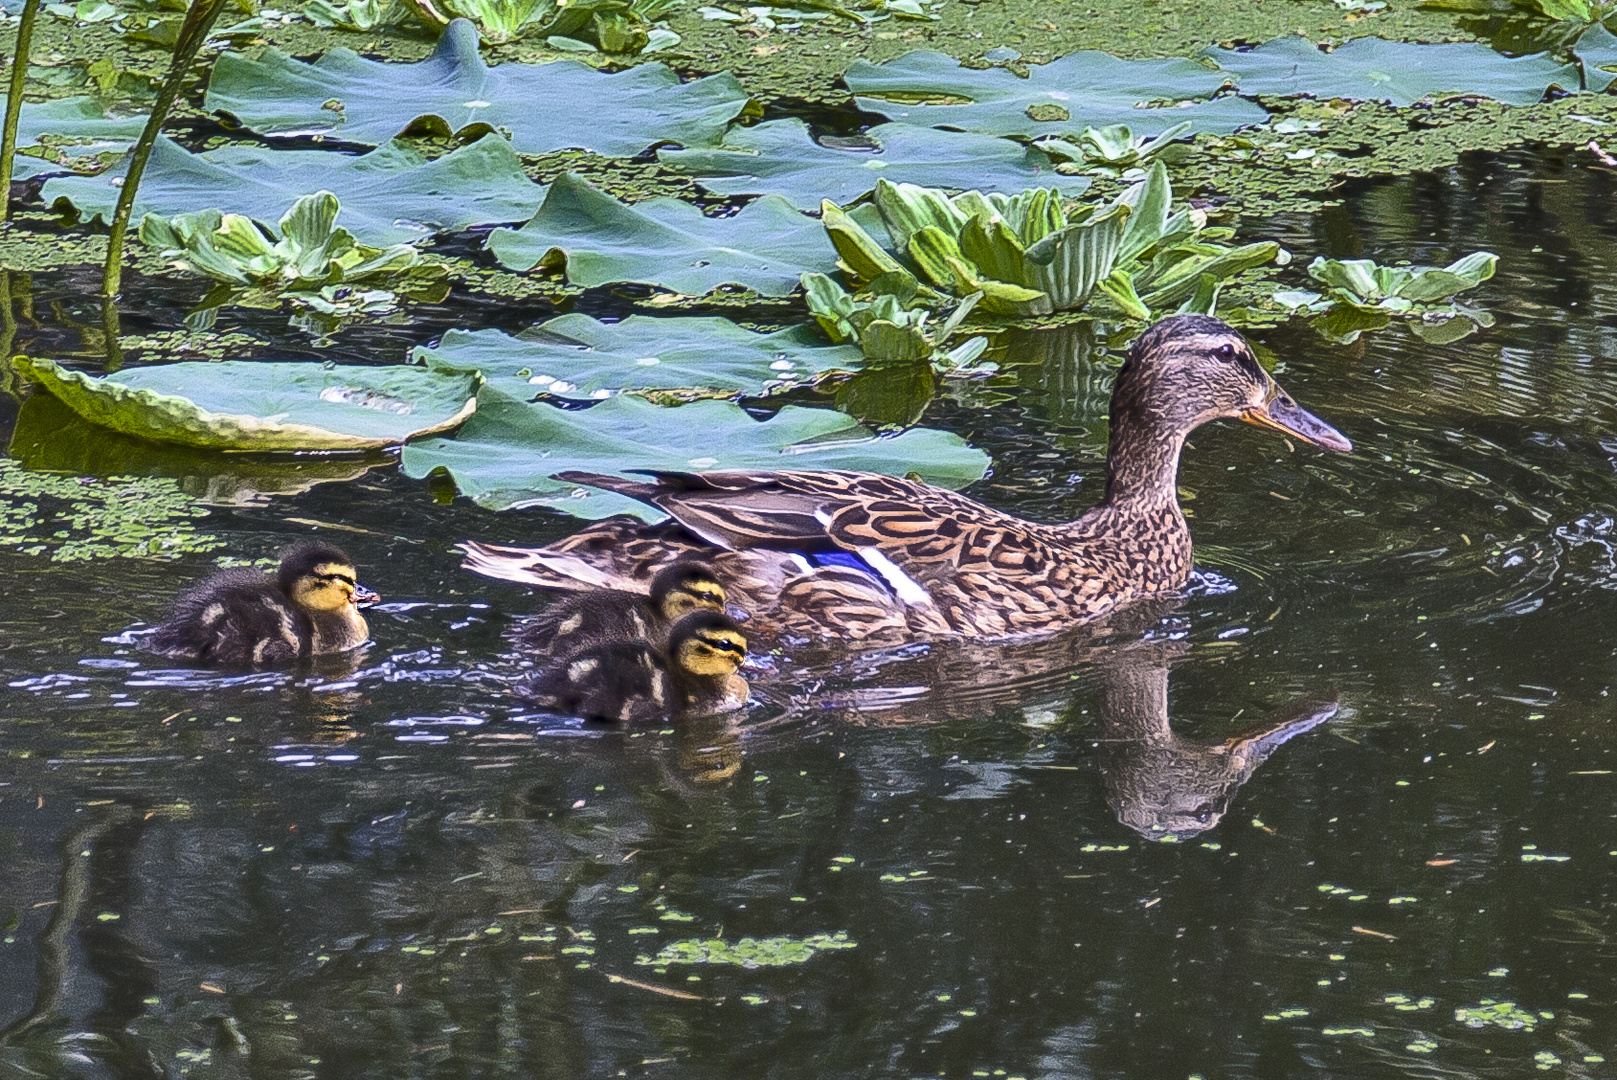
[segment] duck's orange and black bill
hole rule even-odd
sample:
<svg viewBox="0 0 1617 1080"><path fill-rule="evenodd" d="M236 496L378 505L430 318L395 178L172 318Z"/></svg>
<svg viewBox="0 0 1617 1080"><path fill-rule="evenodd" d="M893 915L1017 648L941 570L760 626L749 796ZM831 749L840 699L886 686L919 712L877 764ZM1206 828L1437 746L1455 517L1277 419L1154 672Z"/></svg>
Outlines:
<svg viewBox="0 0 1617 1080"><path fill-rule="evenodd" d="M1352 443L1334 428L1299 406L1287 394L1279 393L1263 406L1251 408L1242 413L1241 419L1256 426L1272 429L1330 451L1344 453L1352 451Z"/></svg>
<svg viewBox="0 0 1617 1080"><path fill-rule="evenodd" d="M356 583L352 599L353 605L364 607L373 605L380 602L381 598L378 593L362 585Z"/></svg>

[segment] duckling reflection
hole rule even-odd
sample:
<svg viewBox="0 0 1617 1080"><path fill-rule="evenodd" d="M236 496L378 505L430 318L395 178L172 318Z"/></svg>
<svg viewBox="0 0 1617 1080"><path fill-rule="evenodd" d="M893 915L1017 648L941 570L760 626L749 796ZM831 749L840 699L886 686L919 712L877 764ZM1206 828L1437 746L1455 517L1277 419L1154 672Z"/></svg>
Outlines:
<svg viewBox="0 0 1617 1080"><path fill-rule="evenodd" d="M1121 823L1151 840L1184 840L1214 828L1226 813L1235 794L1272 753L1290 739L1321 725L1339 711L1335 698L1302 698L1271 715L1257 729L1224 741L1188 739L1172 731L1168 708L1169 661L1164 648L1146 646L1117 651L1098 666L1102 692L1099 715L1101 732L1100 761L1108 801Z"/></svg>

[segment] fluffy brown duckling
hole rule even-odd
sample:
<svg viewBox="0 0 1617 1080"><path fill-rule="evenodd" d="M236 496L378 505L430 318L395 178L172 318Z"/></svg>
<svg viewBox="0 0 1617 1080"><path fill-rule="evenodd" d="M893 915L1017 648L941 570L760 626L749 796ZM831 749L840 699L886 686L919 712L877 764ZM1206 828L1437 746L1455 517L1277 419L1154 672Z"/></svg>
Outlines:
<svg viewBox="0 0 1617 1080"><path fill-rule="evenodd" d="M748 699L749 687L737 672L746 655L747 641L738 624L722 613L704 610L685 615L670 630L666 654L642 640L620 640L597 643L572 653L546 667L522 687L519 693L543 707L592 720L630 722L713 714L742 708Z"/></svg>
<svg viewBox="0 0 1617 1080"><path fill-rule="evenodd" d="M698 610L725 612L726 591L707 565L690 559L669 565L654 576L647 595L618 590L600 590L570 595L520 627L512 637L525 651L546 656L561 656L604 643L644 641L659 649L666 649L672 626L683 616Z"/></svg>
<svg viewBox="0 0 1617 1080"><path fill-rule="evenodd" d="M343 550L324 542L306 540L287 549L274 576L250 569L227 569L208 578L179 596L168 618L146 638L145 647L168 658L225 666L266 666L354 649L368 639L370 629L358 606L377 602L379 596L357 583L353 561Z"/></svg>

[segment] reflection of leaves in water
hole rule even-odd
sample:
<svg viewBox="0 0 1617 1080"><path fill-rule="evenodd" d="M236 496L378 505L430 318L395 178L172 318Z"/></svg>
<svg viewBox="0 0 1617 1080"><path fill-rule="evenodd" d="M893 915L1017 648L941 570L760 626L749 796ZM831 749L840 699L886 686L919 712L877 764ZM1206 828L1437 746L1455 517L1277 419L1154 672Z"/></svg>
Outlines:
<svg viewBox="0 0 1617 1080"><path fill-rule="evenodd" d="M62 562L106 558L174 558L186 553L212 550L223 546L222 540L197 530L191 520L208 513L169 480L153 478L115 477L106 481L31 472L10 459L0 459L0 546L32 555L49 554L51 561Z"/></svg>
<svg viewBox="0 0 1617 1080"><path fill-rule="evenodd" d="M800 939L785 936L764 938L743 938L733 944L722 939L689 939L668 943L653 957L641 956L636 959L636 965L660 967L678 963L693 964L718 964L749 968L787 966L805 963L821 951L856 948L856 943L848 939L846 932L840 931L834 934L817 934Z"/></svg>
<svg viewBox="0 0 1617 1080"><path fill-rule="evenodd" d="M266 502L268 496L301 493L321 483L356 479L385 458L375 454L369 456L274 458L241 454L225 454L171 446L122 435L83 420L53 396L35 392L21 407L9 451L25 468L41 472L99 477L140 476L171 484L195 501L211 505L249 505Z"/></svg>

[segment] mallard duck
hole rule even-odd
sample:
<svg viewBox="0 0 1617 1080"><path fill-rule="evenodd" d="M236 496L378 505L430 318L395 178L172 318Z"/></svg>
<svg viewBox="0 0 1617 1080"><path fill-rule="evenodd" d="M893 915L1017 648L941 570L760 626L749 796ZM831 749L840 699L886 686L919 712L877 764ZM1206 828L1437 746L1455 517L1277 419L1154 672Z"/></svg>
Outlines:
<svg viewBox="0 0 1617 1080"><path fill-rule="evenodd" d="M625 494L664 510L672 520L649 526L627 516L605 519L564 540L537 550L467 543L465 567L491 577L552 588L636 588L671 562L696 557L710 564L732 598L767 630L789 638L881 639L962 635L990 638L1051 634L1140 598L1175 592L1185 583L1192 566L1191 534L1177 501L1176 480L1181 449L1189 432L1216 418L1235 417L1337 453L1352 450L1347 438L1297 405L1261 366L1241 334L1216 318L1180 314L1157 322L1134 343L1117 377L1112 398L1104 500L1075 521L1053 525L1027 521L919 481L865 473L832 471L649 473L649 481L577 472L558 474L561 479Z"/></svg>
<svg viewBox="0 0 1617 1080"><path fill-rule="evenodd" d="M285 551L274 576L250 569L228 569L210 577L179 596L168 619L147 636L145 647L168 658L227 666L265 666L353 649L367 641L370 629L358 606L376 602L378 595L357 584L353 560L339 548L320 541L299 542Z"/></svg>
<svg viewBox="0 0 1617 1080"><path fill-rule="evenodd" d="M750 689L737 671L746 655L747 641L739 626L723 613L701 610L682 617L670 630L666 655L644 640L615 640L596 643L558 659L518 689L521 695L544 707L592 720L628 722L714 714L743 707Z"/></svg>
<svg viewBox="0 0 1617 1080"><path fill-rule="evenodd" d="M601 642L644 640L657 649L666 649L670 629L677 620L695 610L725 611L726 591L708 566L694 561L679 561L661 570L651 580L648 594L614 590L592 590L565 598L536 617L523 623L512 638L528 652L544 655L564 655Z"/></svg>

